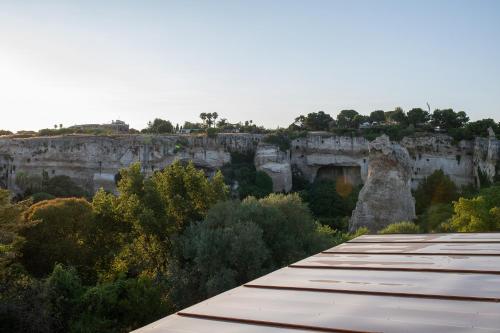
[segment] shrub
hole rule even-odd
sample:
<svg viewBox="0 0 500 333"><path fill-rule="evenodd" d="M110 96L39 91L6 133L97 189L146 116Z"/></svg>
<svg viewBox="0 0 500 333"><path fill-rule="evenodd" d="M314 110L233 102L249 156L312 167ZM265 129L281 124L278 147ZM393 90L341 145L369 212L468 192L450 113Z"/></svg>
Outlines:
<svg viewBox="0 0 500 333"><path fill-rule="evenodd" d="M57 198L53 195L45 192L36 192L38 193L34 193L31 197L33 201L33 203L37 203L41 201L47 200L51 200Z"/></svg>
<svg viewBox="0 0 500 333"><path fill-rule="evenodd" d="M415 192L414 191L416 213L421 214L430 206L436 204L443 204L450 203L458 198L458 191L456 186L450 178L441 169L435 171L421 182Z"/></svg>
<svg viewBox="0 0 500 333"><path fill-rule="evenodd" d="M465 198L461 198L453 204L453 209L454 213L450 220L444 225L449 228L449 230L461 232L483 232L500 231L500 186L496 185L485 189L482 189L477 197L469 199Z"/></svg>
<svg viewBox="0 0 500 333"><path fill-rule="evenodd" d="M394 223L389 225L383 229L378 232L380 234L412 234L419 233L419 227L413 223L412 222L404 221L405 222Z"/></svg>

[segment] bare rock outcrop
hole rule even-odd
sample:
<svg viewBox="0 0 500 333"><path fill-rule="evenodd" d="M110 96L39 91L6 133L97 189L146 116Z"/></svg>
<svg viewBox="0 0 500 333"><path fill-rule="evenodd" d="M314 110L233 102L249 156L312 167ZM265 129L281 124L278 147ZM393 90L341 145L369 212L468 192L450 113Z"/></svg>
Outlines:
<svg viewBox="0 0 500 333"><path fill-rule="evenodd" d="M369 163L367 179L360 193L356 207L352 215L350 223L350 230L353 231L361 227L366 227L372 231L377 231L392 223L411 220L415 219L415 203L411 193L411 183L412 163L407 149L398 144L391 143L388 136L383 135L369 143Z"/></svg>

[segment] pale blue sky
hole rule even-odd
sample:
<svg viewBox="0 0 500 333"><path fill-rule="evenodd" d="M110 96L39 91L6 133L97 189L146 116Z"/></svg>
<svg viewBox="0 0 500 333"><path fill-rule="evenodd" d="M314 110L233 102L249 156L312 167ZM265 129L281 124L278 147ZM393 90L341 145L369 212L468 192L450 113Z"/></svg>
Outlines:
<svg viewBox="0 0 500 333"><path fill-rule="evenodd" d="M251 120L269 127L286 126L299 114L323 110L335 116L341 109L352 108L364 113L379 109L424 107L428 101L433 109L450 107L465 111L474 119L490 117L500 120L500 1L291 1L122 1L58 1L0 0L0 128L15 130L51 127L56 123L68 126L78 123L101 123L120 118L139 130L155 117L170 119L173 123L196 120L200 112L216 112L232 121Z"/></svg>

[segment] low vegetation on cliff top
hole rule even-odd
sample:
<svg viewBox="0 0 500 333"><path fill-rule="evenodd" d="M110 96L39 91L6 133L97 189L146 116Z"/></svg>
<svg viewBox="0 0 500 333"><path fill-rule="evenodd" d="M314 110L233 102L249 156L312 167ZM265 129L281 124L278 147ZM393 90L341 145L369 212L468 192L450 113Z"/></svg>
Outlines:
<svg viewBox="0 0 500 333"><path fill-rule="evenodd" d="M115 132L106 127L85 129L78 126L66 128L61 124L55 125L53 129L42 129L37 132L31 131L19 131L16 135L21 137L32 136L48 136L72 134L110 135L117 134L180 134L205 134L213 138L217 133L262 133L269 134L267 141L277 145L283 150L289 149L291 140L312 131L322 131L337 135L362 136L371 140L382 134L389 135L392 140L400 140L404 137L418 133L445 133L453 137L455 141L466 139L472 139L477 136L487 137L489 127L500 136L500 123L490 118L472 121L464 111L456 112L452 109L437 109L432 112L417 108L413 108L405 112L401 107L397 107L393 110L387 111L377 110L365 115L361 114L354 110L341 110L335 118L323 111L313 112L296 117L292 123L285 129L269 129L256 125L251 119L243 122L231 123L225 118L221 118L216 112L200 114L201 122L194 122L185 121L183 125L173 124L168 120L157 118L149 122L146 128L141 130L131 129L126 132ZM0 130L0 135L14 135L9 130Z"/></svg>

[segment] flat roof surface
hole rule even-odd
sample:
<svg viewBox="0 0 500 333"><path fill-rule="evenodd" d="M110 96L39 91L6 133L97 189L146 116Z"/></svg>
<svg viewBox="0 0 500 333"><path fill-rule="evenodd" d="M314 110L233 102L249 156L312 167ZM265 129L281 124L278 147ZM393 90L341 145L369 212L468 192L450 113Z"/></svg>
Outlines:
<svg viewBox="0 0 500 333"><path fill-rule="evenodd" d="M288 266L159 320L136 331L142 333L172 332L177 333L243 333L370 332L500 332L500 233L479 234L372 235L365 235Z"/></svg>

